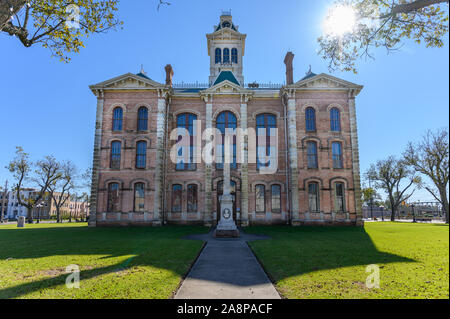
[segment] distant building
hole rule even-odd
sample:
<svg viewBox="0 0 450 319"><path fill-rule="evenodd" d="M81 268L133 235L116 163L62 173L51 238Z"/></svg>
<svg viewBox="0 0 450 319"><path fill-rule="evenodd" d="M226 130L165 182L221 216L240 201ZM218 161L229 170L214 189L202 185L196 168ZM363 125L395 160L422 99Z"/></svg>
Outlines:
<svg viewBox="0 0 450 319"><path fill-rule="evenodd" d="M64 219L68 219L70 217L74 219L79 219L86 218L89 214L89 207L87 202L76 200L71 196L70 199L68 194L63 195L67 198L64 203L60 208L60 217ZM54 201L52 200L50 204L50 215L52 218L56 218L57 212L56 206ZM59 201L61 196L62 196L59 192L54 194L57 201Z"/></svg>
<svg viewBox="0 0 450 319"><path fill-rule="evenodd" d="M3 211L3 218L7 218L8 202L8 193L5 195L4 192L0 192L0 215ZM2 197L5 197L5 199L4 201L4 198Z"/></svg>
<svg viewBox="0 0 450 319"><path fill-rule="evenodd" d="M16 191L12 192L9 193L8 200L8 207L6 217L9 219L16 219L21 216L27 217L27 208L24 206L20 205L18 199L18 195ZM22 198L27 199L36 194L37 190L30 188L26 188L21 191L21 194Z"/></svg>
<svg viewBox="0 0 450 319"><path fill-rule="evenodd" d="M68 219L69 217L76 219L86 218L89 214L89 207L86 202L74 200L73 197L69 197L60 209L60 214L61 218ZM44 198L32 211L33 219L56 219L56 206L51 196L48 193ZM20 216L27 217L27 208L20 205L17 196L17 192L10 192L7 201L5 218L12 219L16 219ZM31 188L26 188L21 191L22 198L26 199L38 196L38 190ZM56 193L56 199L59 200L61 193ZM0 205L2 202L2 193L0 196ZM1 212L1 205L0 210Z"/></svg>

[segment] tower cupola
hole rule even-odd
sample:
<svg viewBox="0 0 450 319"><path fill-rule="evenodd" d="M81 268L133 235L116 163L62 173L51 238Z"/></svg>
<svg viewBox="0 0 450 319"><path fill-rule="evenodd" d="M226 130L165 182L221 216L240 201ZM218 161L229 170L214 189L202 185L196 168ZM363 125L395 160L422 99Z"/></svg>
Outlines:
<svg viewBox="0 0 450 319"><path fill-rule="evenodd" d="M242 87L244 85L243 68L243 59L245 51L245 44L246 34L239 33L239 27L234 24L232 18L231 11L227 12L223 11L221 16L219 24L214 27L214 32L210 34L207 34L208 48L208 54L210 57L210 71L209 84L212 86L222 71L231 71Z"/></svg>

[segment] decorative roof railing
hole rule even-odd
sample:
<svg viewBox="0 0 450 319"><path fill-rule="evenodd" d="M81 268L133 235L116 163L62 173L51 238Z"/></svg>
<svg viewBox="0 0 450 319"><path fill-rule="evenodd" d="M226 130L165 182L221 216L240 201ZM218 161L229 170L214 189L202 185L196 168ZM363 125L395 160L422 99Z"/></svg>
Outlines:
<svg viewBox="0 0 450 319"><path fill-rule="evenodd" d="M201 82L190 83L180 82L182 83L177 83L173 84L173 88L185 89L194 88L208 88L211 86L207 83L199 83Z"/></svg>
<svg viewBox="0 0 450 319"><path fill-rule="evenodd" d="M252 83L246 83L245 82L244 87L250 89L280 89L286 84L274 83L260 83L254 82ZM199 89L203 88L205 89L211 87L211 85L207 83L197 82L190 83L180 82L182 83L177 83L173 84L173 88L178 89L190 89L199 88Z"/></svg>

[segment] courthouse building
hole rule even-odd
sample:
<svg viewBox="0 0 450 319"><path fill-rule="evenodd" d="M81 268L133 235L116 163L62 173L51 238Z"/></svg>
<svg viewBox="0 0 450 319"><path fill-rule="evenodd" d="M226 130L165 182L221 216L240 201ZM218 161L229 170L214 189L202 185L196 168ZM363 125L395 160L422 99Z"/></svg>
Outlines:
<svg viewBox="0 0 450 319"><path fill-rule="evenodd" d="M189 224L216 225L219 214L219 198L223 191L223 163L212 163L171 160L170 151L177 141L170 139L171 132L180 127L192 132L195 121L200 121L202 129L216 128L223 132L226 128L259 129L277 129L277 149L271 147L271 142L264 144L263 153L276 155L277 169L268 175L263 173L265 162L257 158L256 162L249 160L250 139L234 140L234 155L242 149L243 160L231 163L231 182L234 205L233 217L239 226L261 224L320 225L362 225L359 161L355 98L363 87L327 74L315 74L310 71L303 78L293 81L293 54L289 51L283 60L286 65L286 84L280 86L245 82L243 69L246 37L233 22L231 14L225 12L211 34L206 35L210 67L210 79L207 84L172 85L174 72L169 64L165 67L166 77L165 83L158 83L143 71L137 74L128 73L89 87L97 98L97 109L94 152L90 226ZM191 160L199 147L204 148L206 140L196 144L197 136L192 136L188 149Z"/></svg>

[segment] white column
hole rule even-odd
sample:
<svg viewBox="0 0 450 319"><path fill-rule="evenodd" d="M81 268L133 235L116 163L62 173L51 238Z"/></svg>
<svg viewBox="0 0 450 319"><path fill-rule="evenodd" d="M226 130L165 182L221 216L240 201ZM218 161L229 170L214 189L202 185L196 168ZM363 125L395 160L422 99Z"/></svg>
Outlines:
<svg viewBox="0 0 450 319"><path fill-rule="evenodd" d="M241 158L242 163L241 166L241 226L245 227L249 225L248 212L248 193L249 189L248 184L248 135L244 135L243 139L241 139L241 148L243 151L243 158ZM241 103L241 127L243 132L247 131L248 125L248 112L247 97L245 96L242 98L244 99Z"/></svg>
<svg viewBox="0 0 450 319"><path fill-rule="evenodd" d="M95 133L94 146L93 155L92 178L91 190L90 207L89 224L88 222L89 227L96 227L98 198L99 178L99 174L101 158L101 142L102 136L103 116L104 98L104 94L102 90L96 92L97 98L96 120Z"/></svg>
<svg viewBox="0 0 450 319"><path fill-rule="evenodd" d="M349 100L348 98L350 121L351 136L352 156L352 166L353 174L354 194L356 217L356 225L361 226L363 225L363 215L362 210L361 191L360 174L359 151L358 141L357 124L356 116L355 97L354 92L352 89L349 93Z"/></svg>
<svg viewBox="0 0 450 319"><path fill-rule="evenodd" d="M160 91L160 96L158 100L157 127L157 138L156 147L157 151L156 155L155 176L155 182L154 205L154 213L153 224L157 226L161 224L162 204L163 181L164 177L164 154L165 150L164 147L164 143L166 136L166 132L165 127L167 114L166 113L166 102L164 94Z"/></svg>
<svg viewBox="0 0 450 319"><path fill-rule="evenodd" d="M213 220L212 212L213 214L212 203L212 164L205 163L205 214L204 221L205 225L210 226ZM212 129L212 115L213 117L212 111L213 107L212 102L212 97L205 97L206 105L206 129Z"/></svg>
<svg viewBox="0 0 450 319"><path fill-rule="evenodd" d="M294 225L299 219L299 198L298 175L298 162L297 139L297 127L296 122L297 118L296 109L296 104L295 97L291 95L288 100L288 110L287 114L288 120L288 132L289 148L289 152L290 174L289 172L290 179L291 205L292 219Z"/></svg>

